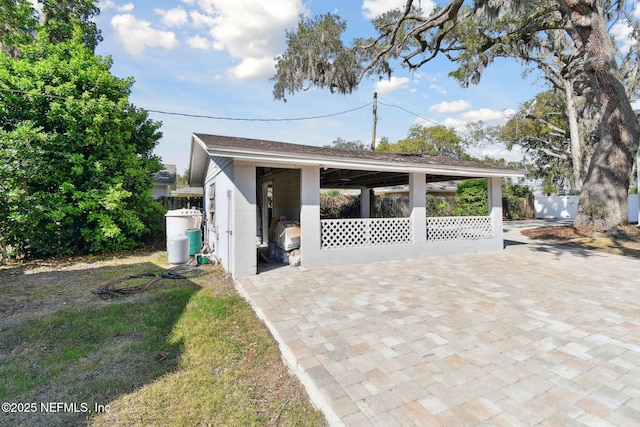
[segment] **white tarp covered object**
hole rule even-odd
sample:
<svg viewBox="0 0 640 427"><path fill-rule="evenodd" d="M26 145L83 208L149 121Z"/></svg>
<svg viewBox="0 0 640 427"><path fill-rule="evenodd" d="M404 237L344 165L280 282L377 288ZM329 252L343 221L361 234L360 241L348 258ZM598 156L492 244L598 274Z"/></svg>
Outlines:
<svg viewBox="0 0 640 427"><path fill-rule="evenodd" d="M293 221L281 221L276 225L275 232L276 242L277 246L287 251L300 248L300 225Z"/></svg>

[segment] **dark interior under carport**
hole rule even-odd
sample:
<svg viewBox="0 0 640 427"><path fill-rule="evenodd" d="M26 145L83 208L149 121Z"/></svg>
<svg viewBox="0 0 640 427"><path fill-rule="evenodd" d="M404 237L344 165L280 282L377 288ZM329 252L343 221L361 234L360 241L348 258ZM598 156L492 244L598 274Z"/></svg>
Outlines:
<svg viewBox="0 0 640 427"><path fill-rule="evenodd" d="M396 186L409 184L409 173L401 172L390 172L359 170L342 169L332 168L320 168L320 188L329 189L350 189L373 188ZM474 177L470 177L447 175L439 175L427 174L426 179L427 183L471 179ZM257 167L257 174L258 178L264 178L272 174L276 174L281 171L286 170L281 168Z"/></svg>

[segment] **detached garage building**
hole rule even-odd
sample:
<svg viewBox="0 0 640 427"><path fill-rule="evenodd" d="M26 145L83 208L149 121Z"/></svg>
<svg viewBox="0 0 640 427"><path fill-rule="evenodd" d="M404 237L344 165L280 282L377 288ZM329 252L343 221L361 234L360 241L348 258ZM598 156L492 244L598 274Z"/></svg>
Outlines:
<svg viewBox="0 0 640 427"><path fill-rule="evenodd" d="M282 218L299 225L301 266L308 269L326 266L407 258L415 258L446 254L503 250L502 229L501 177L523 177L521 171L443 157L415 154L344 150L262 140L202 134L192 134L190 159L190 186L204 186L204 215L205 241L214 251L229 274L234 277L257 274L257 245L268 242L273 220ZM489 215L480 217L427 217L425 206L426 183L477 178L488 180ZM409 185L409 218L369 218L368 210L370 189L396 185ZM320 194L322 189L357 189L361 191L361 218L324 220L320 216Z"/></svg>

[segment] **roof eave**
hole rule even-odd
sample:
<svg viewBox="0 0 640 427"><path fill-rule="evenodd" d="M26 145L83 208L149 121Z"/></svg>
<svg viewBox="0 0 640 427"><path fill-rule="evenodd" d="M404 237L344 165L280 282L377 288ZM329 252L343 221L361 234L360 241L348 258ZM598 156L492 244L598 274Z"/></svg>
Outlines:
<svg viewBox="0 0 640 427"><path fill-rule="evenodd" d="M204 182L209 155L206 145L203 141L194 134L192 134L191 147L190 154L191 152L189 167L188 185L193 187L202 186Z"/></svg>
<svg viewBox="0 0 640 427"><path fill-rule="evenodd" d="M264 162L280 164L307 165L347 169L357 169L396 172L416 172L465 177L524 177L525 173L521 170L489 168L477 168L465 166L418 164L382 161L373 159L357 159L307 155L303 157L299 155L279 152L278 153L207 145L203 145L210 156L231 157L253 162Z"/></svg>

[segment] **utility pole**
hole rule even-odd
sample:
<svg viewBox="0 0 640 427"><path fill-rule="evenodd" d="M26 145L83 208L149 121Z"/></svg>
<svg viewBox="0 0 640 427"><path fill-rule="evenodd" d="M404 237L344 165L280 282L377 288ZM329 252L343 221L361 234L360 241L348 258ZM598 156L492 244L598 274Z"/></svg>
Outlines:
<svg viewBox="0 0 640 427"><path fill-rule="evenodd" d="M377 118L377 92L374 92L373 99L373 120L372 129L371 150L375 151L376 136Z"/></svg>

